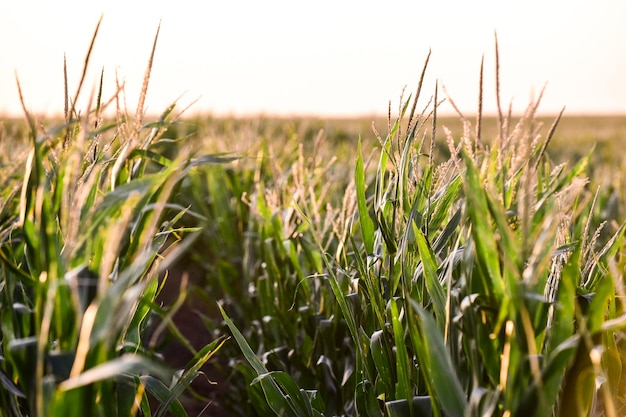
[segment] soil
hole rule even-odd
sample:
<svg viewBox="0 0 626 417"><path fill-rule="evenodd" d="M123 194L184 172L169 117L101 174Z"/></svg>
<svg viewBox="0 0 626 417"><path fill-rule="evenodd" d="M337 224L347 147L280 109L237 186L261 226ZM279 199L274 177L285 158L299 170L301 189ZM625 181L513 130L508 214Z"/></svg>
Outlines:
<svg viewBox="0 0 626 417"><path fill-rule="evenodd" d="M164 306L171 306L177 299L182 285L187 285L188 293L185 303L174 315L173 320L177 328L189 342L195 350L199 350L213 341L213 337L203 324L202 317L210 316L214 317L217 312L208 310L206 305L191 289L200 285L204 273L199 267L181 262L170 269L168 278L162 291L156 301ZM193 397L188 391L179 399L190 417L208 416L219 417L230 415L219 402L220 394L225 391L225 382L222 375L216 368L216 362L211 362L215 357L202 367L201 372L205 375L200 375L191 385L193 391L198 395ZM179 341L174 338L169 338L170 340L159 352L168 366L176 370L183 369L189 361L193 358L193 354Z"/></svg>

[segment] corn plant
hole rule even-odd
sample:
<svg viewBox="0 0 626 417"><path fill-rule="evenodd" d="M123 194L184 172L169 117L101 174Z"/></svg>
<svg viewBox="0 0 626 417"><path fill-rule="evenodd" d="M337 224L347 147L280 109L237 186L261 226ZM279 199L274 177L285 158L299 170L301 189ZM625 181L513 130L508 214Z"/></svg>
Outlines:
<svg viewBox="0 0 626 417"><path fill-rule="evenodd" d="M178 223L187 210L171 205L169 200L188 171L203 162L202 158L192 159L189 149L181 149L179 156L171 159L152 151L170 122L174 106L170 107L156 122L143 123L144 102L154 51L153 46L134 122L128 122L118 92L111 102L116 102L118 110L114 122L104 122L103 113L107 105L102 99L102 79L94 108L81 115L75 107L83 79L71 101L66 89L65 121L57 127L40 129L24 104L29 133L26 158L2 167L2 188L0 242L0 414L8 416L51 416L170 415L187 416L178 399L223 340L218 339L197 353L189 365L176 376L146 341L159 311L154 301L161 288L159 278L172 259L170 254L185 233L194 231L178 227ZM85 72L100 23L98 23L85 63Z"/></svg>
<svg viewBox="0 0 626 417"><path fill-rule="evenodd" d="M345 325L335 305L332 294L324 283L322 256L313 240L310 229L297 212L304 208L325 229L329 244L335 244L331 236L342 227L341 213L336 217L325 214L327 200L336 194L328 188L340 184L325 180L334 158L326 161L323 149L324 135L318 135L316 148L321 154L306 158L304 148L287 129L278 137L253 143L231 166L208 166L191 173L183 188L179 204L192 206L204 231L191 249L191 260L202 266L205 276L194 292L206 300L205 323L208 329L218 335L230 331L225 323L213 314L212 307L216 298L230 316L232 325L241 329L241 340L245 340L266 369L286 372L313 397L308 398L320 413L340 413L352 395L352 389L342 383L342 377L352 372L352 363L346 359L353 357L350 346L345 343ZM224 346L214 362L228 378L226 394L217 399L232 413L239 415L261 415L274 409L265 402L257 366L249 366L233 340ZM231 364L230 369L219 364L227 361ZM249 133L256 139L260 131Z"/></svg>
<svg viewBox="0 0 626 417"><path fill-rule="evenodd" d="M370 308L373 319L359 326L356 315L354 342L361 344L363 389L356 394L362 397L360 412L372 413L374 399L385 399L379 415L418 415L419 395L430 395L433 415L550 415L554 410L561 415L588 415L596 390L594 381L607 381L601 390L607 411L613 410L620 376L608 374L622 368L614 343L623 317L617 291L620 287L619 265L624 225L599 250L588 236L592 216L585 212L585 158L568 171L561 167L553 167L544 153L557 122L541 143L532 119L538 103L534 103L508 136L504 136L507 119L501 120L501 136L489 146L481 141L480 114L474 132L468 127L458 146L450 135L451 160L435 168L431 153L423 154L424 145L415 136L421 117L414 122L411 111L405 137L399 134L400 119L408 107L408 101L383 144L370 210L366 205L361 156L357 162L357 189L361 235L364 243L357 262L364 302ZM594 305L581 310L580 300L587 300ZM436 125L436 104L433 110L433 136ZM580 360L576 349L584 351ZM374 329L365 326L377 322Z"/></svg>
<svg viewBox="0 0 626 417"><path fill-rule="evenodd" d="M622 282L624 266L624 223L602 241L595 218L597 197L590 197L584 175L590 157L583 158L570 168L553 165L546 151L558 123L558 118L543 139L534 118L539 102L532 103L515 126L508 126L512 117L500 114L499 135L488 143L481 135L481 107L474 127L463 115L464 132L459 140L447 131L450 159L435 164L434 150L437 125L438 89L423 113L415 112L422 88L423 72L415 96L402 103L397 120L390 120L388 136L379 138L380 146L377 168L369 169L358 145L352 199L348 199L353 227L349 234L328 234L310 208L310 202L298 202L296 209L323 257L323 276L336 301L335 314L342 314L341 327L354 355L342 385L354 391L346 404L331 411L321 405L334 398L315 389L315 402L304 394L316 386L289 372L288 366L275 371L260 363L232 321L223 316L253 369L253 384L260 387L256 394L277 415L307 415L332 414L385 416L554 415L621 415L624 395L621 379L624 320ZM284 285L285 275L276 275L272 289ZM270 291L268 304L276 304L282 297ZM482 66L480 94L482 104Z"/></svg>

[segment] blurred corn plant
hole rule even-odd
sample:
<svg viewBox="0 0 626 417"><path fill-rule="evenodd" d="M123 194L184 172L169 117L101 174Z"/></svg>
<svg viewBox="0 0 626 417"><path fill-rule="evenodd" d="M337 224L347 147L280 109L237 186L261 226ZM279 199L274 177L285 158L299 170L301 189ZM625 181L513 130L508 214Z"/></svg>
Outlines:
<svg viewBox="0 0 626 417"><path fill-rule="evenodd" d="M474 125L462 116L465 130L459 140L447 130L450 159L436 164L433 153L437 126L438 88L423 112L416 112L428 60L414 96L402 103L396 121L390 119L387 137L379 138L378 165L372 170L358 145L354 180L341 209L320 208L314 186L306 199L298 199L300 188L281 183L275 194L290 196L270 210L262 193L255 196L259 213L267 213L254 232L261 279L249 281L250 295L260 310L257 335L241 333L223 310L224 317L250 365L246 370L255 409L280 415L461 416L557 416L622 415L624 411L623 348L626 317L623 310L624 222L619 223L614 234L602 239L596 203L605 199L603 192L589 193L585 176L589 155L568 168L553 164L545 151L559 121L558 117L545 136L534 118L539 102L532 103L518 123L509 127L511 116L499 114L499 135L488 143L481 135L482 107ZM311 308L322 319L313 324L314 339L336 340L330 350L307 349L309 338L293 330L308 317ZM294 368L290 361L303 354L334 371L317 382L306 378L307 368ZM326 226L341 212L345 227L332 229ZM329 320L335 330L332 339L323 333ZM289 256L294 243L299 250L292 253L308 255L304 258ZM479 104L482 100L483 69L481 64ZM294 310L303 295L307 304ZM285 229L292 214L294 227ZM272 357L285 359L273 364Z"/></svg>
<svg viewBox="0 0 626 417"><path fill-rule="evenodd" d="M324 135L320 132L313 145L299 143L297 134L288 128L274 138L257 140L258 129L251 132L252 143L246 148L246 155L229 166L207 166L190 173L181 190L179 204L192 206L204 231L190 250L191 261L204 269L205 279L196 284L195 293L206 301L205 324L217 336L238 329L234 340L248 344L242 352L234 341L223 346L214 363L226 377L226 391L217 400L234 415L261 415L279 410L284 406L324 414L341 414L348 411L354 388L346 385L353 370L353 351L346 338L345 324L323 275L324 268L323 257L311 233L311 229L297 211L306 209L324 232L327 249L337 251L335 233L347 233L345 214L328 208L337 191L349 183L345 176L330 178L331 168L336 158L324 153ZM285 389L304 387L295 404L267 403L264 396L267 383L275 387L274 398ZM222 321L220 312L214 309L216 298L230 317ZM261 368L271 373L269 379L258 374ZM249 364L252 353L259 359ZM307 157L304 147L310 146L311 152Z"/></svg>
<svg viewBox="0 0 626 417"><path fill-rule="evenodd" d="M170 107L156 122L143 123L144 104L158 33L154 43L134 122L129 122L121 102L122 86L109 103L102 100L102 77L95 104L83 115L75 108L100 23L98 23L86 59L82 77L75 95L70 101L66 82L65 122L54 128L40 128L31 114L23 107L30 130L25 156L1 167L2 186L0 209L0 416L78 416L187 415L178 398L198 374L200 368L223 342L219 339L197 352L187 367L174 373L146 341L153 319L168 313L154 302L161 288L159 278L172 261L183 235L194 230L181 228L178 224L187 209L170 204L170 198L188 171L208 158L193 158L189 148L181 148L177 157L167 158L153 150L172 121L174 105ZM114 122L103 122L103 113L108 104L118 103Z"/></svg>

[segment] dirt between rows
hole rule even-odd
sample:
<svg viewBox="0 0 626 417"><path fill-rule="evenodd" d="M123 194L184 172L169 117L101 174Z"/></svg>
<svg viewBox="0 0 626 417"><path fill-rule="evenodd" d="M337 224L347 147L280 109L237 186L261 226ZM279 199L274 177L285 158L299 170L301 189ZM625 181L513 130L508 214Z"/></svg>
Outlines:
<svg viewBox="0 0 626 417"><path fill-rule="evenodd" d="M199 267L192 265L184 265L178 264L170 268L166 282L162 291L157 298L157 302L165 307L172 306L179 296L181 285L186 285L188 290L185 302L173 317L174 324L195 350L197 351L213 341L213 337L203 324L203 316L216 317L216 311L209 311L206 305L191 289L200 285L204 273ZM209 416L225 417L230 415L220 402L220 394L224 392L226 382L221 374L216 368L216 358L215 356L201 368L202 375L196 378L191 386L192 390L202 398L194 397L188 390L179 398L189 417ZM176 370L183 369L193 358L193 353L181 342L175 338L164 334L160 336L167 341L159 351L168 367Z"/></svg>

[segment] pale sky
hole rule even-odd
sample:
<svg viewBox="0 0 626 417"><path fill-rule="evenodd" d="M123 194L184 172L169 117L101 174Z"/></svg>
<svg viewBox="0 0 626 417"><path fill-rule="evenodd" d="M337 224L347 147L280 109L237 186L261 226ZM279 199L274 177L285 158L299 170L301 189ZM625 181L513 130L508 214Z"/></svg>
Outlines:
<svg viewBox="0 0 626 417"><path fill-rule="evenodd" d="M502 101L521 112L546 82L547 88L540 111L553 114L566 105L566 113L626 113L626 0L434 1L358 1L320 0L313 2L277 0L253 1L173 1L0 0L0 114L22 115L14 76L17 71L29 110L49 115L63 112L63 57L66 53L71 95L78 82L88 44L100 15L104 15L79 109L99 80L100 71L104 69L104 96L113 94L116 73L126 81L126 95L129 111L134 111L157 25L162 22L147 101L149 113L159 113L179 97L180 109L197 99L191 112L211 112L215 114L346 115L385 114L389 100L396 109L403 86L413 92L429 48L432 54L422 100L423 105L434 90L435 80L442 84L464 113L476 112L480 56L485 55L485 112L494 112L494 30L499 34Z"/></svg>

